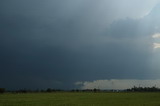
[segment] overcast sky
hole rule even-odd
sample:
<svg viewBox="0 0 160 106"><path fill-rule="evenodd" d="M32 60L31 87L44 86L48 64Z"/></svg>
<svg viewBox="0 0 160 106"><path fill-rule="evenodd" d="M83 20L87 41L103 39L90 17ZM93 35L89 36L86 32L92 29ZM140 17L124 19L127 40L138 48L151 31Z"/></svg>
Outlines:
<svg viewBox="0 0 160 106"><path fill-rule="evenodd" d="M0 74L0 86L9 89L18 89L23 88L32 89L41 88L39 89L50 88L71 89L79 87L82 88L86 88L85 82L93 82L97 81L101 84L107 83L108 80L113 79L117 79L121 84L124 79L129 81L134 80L138 81L141 80L155 82L154 80L160 79L160 20L160 3L159 5L160 0L0 0ZM81 84L77 84L78 81Z"/></svg>

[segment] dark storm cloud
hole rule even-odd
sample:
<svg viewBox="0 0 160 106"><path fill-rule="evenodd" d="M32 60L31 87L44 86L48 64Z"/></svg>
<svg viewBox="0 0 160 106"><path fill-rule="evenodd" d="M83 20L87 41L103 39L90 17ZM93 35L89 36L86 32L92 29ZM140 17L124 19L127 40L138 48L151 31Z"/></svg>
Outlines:
<svg viewBox="0 0 160 106"><path fill-rule="evenodd" d="M106 7L95 0L91 2L89 1L74 1L70 0L66 1L54 0L33 0L35 1L27 0L28 1L20 0L8 1L2 0L0 3L0 46L1 50L0 55L0 61L1 65L0 70L0 86L8 88L45 88L49 87L58 88L72 88L75 81L81 80L81 81L98 79L125 78L135 78L144 79L148 77L148 73L150 70L149 64L151 52L150 44L151 42L149 37L154 31L145 25L148 17L138 20L130 19L130 18L114 21L107 29L105 23L110 23L112 16L109 9L111 4L107 4L108 8L100 8L101 6Z"/></svg>

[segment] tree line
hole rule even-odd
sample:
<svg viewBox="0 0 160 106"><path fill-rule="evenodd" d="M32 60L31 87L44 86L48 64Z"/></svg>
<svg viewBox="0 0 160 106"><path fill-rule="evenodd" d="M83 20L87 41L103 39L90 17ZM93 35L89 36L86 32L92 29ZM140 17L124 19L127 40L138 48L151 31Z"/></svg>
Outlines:
<svg viewBox="0 0 160 106"><path fill-rule="evenodd" d="M157 86L147 87L138 87L134 86L133 88L125 90L131 92L160 92L160 88L156 87Z"/></svg>
<svg viewBox="0 0 160 106"><path fill-rule="evenodd" d="M66 90L56 89L48 88L44 90L45 89L38 90L40 89L35 90L25 89L13 90L9 90L11 91L4 89L6 88L0 88L0 92L1 94L6 92L15 93L36 93L41 92L45 93L46 91L46 93L57 92L160 92L160 88L156 87L157 86L149 87L137 87L135 86L129 89L121 90L116 90L112 89L108 90L104 90L93 88L95 89L85 89L81 90L83 89L78 89Z"/></svg>
<svg viewBox="0 0 160 106"><path fill-rule="evenodd" d="M40 89L34 90L26 89L12 90L7 90L4 88L0 88L0 93L10 92L11 93L30 93L34 92L32 93L36 92L34 93L38 92L36 93L41 92L45 93L46 91L46 93L55 92L98 92L102 90L99 89L95 89L97 88L93 89L86 89L82 90L78 89L67 90L57 89L48 88L44 90L45 89L38 90Z"/></svg>

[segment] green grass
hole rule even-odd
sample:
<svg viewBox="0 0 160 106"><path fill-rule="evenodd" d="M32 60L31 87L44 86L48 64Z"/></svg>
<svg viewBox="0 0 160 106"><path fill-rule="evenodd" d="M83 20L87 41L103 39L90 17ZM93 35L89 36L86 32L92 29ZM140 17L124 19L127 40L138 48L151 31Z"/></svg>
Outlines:
<svg viewBox="0 0 160 106"><path fill-rule="evenodd" d="M0 106L160 106L160 93L75 93L63 92L61 93L36 93L18 94L9 94L11 93L5 94L0 94Z"/></svg>

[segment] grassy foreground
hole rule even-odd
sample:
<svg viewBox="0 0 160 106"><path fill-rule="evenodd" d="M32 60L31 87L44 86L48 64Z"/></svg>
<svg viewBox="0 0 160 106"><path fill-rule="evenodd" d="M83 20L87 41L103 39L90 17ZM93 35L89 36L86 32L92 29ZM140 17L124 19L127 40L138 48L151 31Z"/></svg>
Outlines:
<svg viewBox="0 0 160 106"><path fill-rule="evenodd" d="M5 94L0 94L0 106L160 106L160 93L73 93L65 92L63 93L36 93L18 94L9 94L11 93Z"/></svg>

